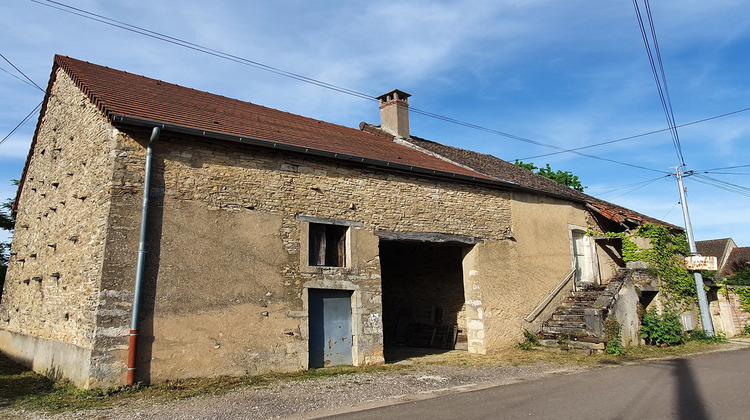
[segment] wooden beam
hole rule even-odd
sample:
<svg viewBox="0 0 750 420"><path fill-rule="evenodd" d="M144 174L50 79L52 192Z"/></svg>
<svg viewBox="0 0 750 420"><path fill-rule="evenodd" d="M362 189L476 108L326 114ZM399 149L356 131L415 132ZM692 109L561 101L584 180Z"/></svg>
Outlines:
<svg viewBox="0 0 750 420"><path fill-rule="evenodd" d="M382 240L415 242L434 243L473 245L484 242L479 238L467 236L441 233L431 232L397 232L380 230L376 230L374 234Z"/></svg>

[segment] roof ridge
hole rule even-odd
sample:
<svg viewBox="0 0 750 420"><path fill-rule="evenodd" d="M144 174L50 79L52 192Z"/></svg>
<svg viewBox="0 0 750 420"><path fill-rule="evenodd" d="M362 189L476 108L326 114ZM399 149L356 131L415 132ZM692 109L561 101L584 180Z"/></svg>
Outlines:
<svg viewBox="0 0 750 420"><path fill-rule="evenodd" d="M287 150L370 164L388 169L397 170L475 182L489 182L502 187L505 183L476 171L455 165L392 141L387 137L345 126L268 107L239 99L216 94L60 55L55 55L53 72L60 68L99 110L115 125L157 125L186 134L208 137L215 140L234 140L266 147L283 148Z"/></svg>
<svg viewBox="0 0 750 420"><path fill-rule="evenodd" d="M457 151L461 154L482 157L493 162L495 166L493 171L484 170L469 162L461 162L469 168L507 182L513 182L520 186L546 194L564 197L568 199L585 202L599 210L601 214L619 223L629 220L638 219L636 223L643 223L647 222L660 224L673 229L682 229L682 228L624 207L570 188L538 174L534 173L493 155L447 145L438 142L417 137L412 135L407 141L424 142L428 145L434 145L437 149L445 148L451 151ZM533 182L524 182L520 180L508 179L507 177L520 177L524 180L533 180ZM506 171L506 177L498 175L495 170ZM475 162L475 164L482 166L481 162ZM532 185L536 182L540 185ZM441 154L439 150L435 153Z"/></svg>

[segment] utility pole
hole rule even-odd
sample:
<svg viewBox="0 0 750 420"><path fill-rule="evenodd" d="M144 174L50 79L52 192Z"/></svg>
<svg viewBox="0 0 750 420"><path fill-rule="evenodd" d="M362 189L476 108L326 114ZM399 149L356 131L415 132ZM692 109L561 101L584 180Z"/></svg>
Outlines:
<svg viewBox="0 0 750 420"><path fill-rule="evenodd" d="M703 329L707 337L714 337L714 330L705 290L702 275L700 271L694 271L695 284ZM696 247L692 231L692 227L687 204L686 199L685 189L683 185L681 166L676 166L676 171L684 220L691 255L699 255Z"/></svg>

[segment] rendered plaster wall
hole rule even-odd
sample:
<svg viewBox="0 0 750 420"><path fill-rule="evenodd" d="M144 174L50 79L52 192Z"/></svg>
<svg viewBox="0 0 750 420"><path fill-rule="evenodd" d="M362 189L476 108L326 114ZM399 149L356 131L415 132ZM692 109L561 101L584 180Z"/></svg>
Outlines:
<svg viewBox="0 0 750 420"><path fill-rule="evenodd" d="M610 311L610 316L614 316L617 320L621 327L621 338L623 346L636 346L640 344L640 318L638 312L639 299L637 291L629 275L623 283L616 300Z"/></svg>
<svg viewBox="0 0 750 420"><path fill-rule="evenodd" d="M96 328L96 318L102 297L100 287L104 247L110 201L112 163L117 157L112 152L117 133L63 72L58 70L39 123L35 146L32 151L18 204L18 212L9 265L0 310L0 350L26 365L54 377L68 377L80 386L88 386L89 356L101 331Z"/></svg>
<svg viewBox="0 0 750 420"><path fill-rule="evenodd" d="M383 363L382 299L378 240L375 231L448 233L476 237L492 243L504 240L510 230L510 193L494 189L384 172L306 156L286 154L233 143L184 138L165 132L156 144L151 194L150 237L141 325L137 379L150 381L222 374L239 374L307 369L308 362L308 289L315 288L352 290L354 363L360 365ZM140 213L140 183L147 132L134 132L120 138L112 205L112 226L105 257L103 288L112 296L110 308L128 307L121 300L131 292L135 266L129 256L135 255ZM307 262L307 238L310 219L349 224L349 262L346 267L308 267ZM115 336L126 331L129 319L113 316L100 322L114 334L109 342L103 337L94 357L103 377L114 377L123 369L126 351Z"/></svg>
<svg viewBox="0 0 750 420"><path fill-rule="evenodd" d="M539 326L557 306L573 285L571 280L542 313L529 323L524 320L558 285L572 269L571 239L570 232L571 226L585 227L587 214L582 205L528 193L514 192L512 203L512 223L513 241L479 243L471 252L471 265L468 269L468 283L464 288L475 295L472 299L482 301L485 344L489 348L510 347L522 339L524 329L537 330Z"/></svg>

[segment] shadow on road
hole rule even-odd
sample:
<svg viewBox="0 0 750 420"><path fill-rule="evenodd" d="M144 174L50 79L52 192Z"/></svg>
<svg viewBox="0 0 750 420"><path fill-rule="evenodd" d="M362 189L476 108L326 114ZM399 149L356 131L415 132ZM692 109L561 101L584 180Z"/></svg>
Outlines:
<svg viewBox="0 0 750 420"><path fill-rule="evenodd" d="M673 368L672 373L677 383L676 387L679 418L684 419L704 420L709 418L705 410L703 398L700 393L691 368L689 360L680 358L668 362Z"/></svg>

